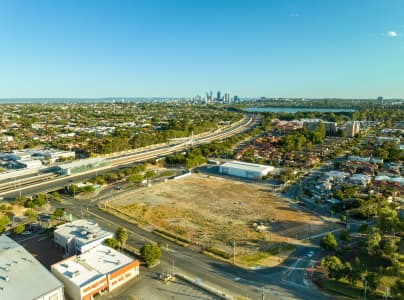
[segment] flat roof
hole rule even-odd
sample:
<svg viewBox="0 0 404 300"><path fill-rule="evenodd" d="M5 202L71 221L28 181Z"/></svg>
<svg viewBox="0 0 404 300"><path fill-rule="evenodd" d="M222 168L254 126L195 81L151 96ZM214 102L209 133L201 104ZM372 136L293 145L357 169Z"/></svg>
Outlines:
<svg viewBox="0 0 404 300"><path fill-rule="evenodd" d="M107 274L109 274L125 266L134 261L135 260L105 245L99 245L84 253L76 256L73 256L51 266L76 286L82 287Z"/></svg>
<svg viewBox="0 0 404 300"><path fill-rule="evenodd" d="M56 278L25 249L12 239L5 235L0 235L0 299L10 299L17 300L36 299L50 292L63 287L63 284Z"/></svg>
<svg viewBox="0 0 404 300"><path fill-rule="evenodd" d="M101 238L105 238L109 237L112 233L101 228L95 221L84 219L79 219L68 223L63 224L57 227L56 231L54 232L58 234L67 238L73 237L82 244L85 244L90 242Z"/></svg>
<svg viewBox="0 0 404 300"><path fill-rule="evenodd" d="M232 162L227 162L222 165L224 167L228 168L243 169L243 170L260 172L272 170L275 168L272 166L263 165L257 164L248 163L239 161L230 161Z"/></svg>

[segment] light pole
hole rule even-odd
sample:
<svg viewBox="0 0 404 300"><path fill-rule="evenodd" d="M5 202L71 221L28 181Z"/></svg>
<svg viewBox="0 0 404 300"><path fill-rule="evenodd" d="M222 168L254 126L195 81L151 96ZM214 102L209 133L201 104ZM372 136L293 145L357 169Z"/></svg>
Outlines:
<svg viewBox="0 0 404 300"><path fill-rule="evenodd" d="M364 300L366 300L367 286L367 280L365 280L364 287Z"/></svg>

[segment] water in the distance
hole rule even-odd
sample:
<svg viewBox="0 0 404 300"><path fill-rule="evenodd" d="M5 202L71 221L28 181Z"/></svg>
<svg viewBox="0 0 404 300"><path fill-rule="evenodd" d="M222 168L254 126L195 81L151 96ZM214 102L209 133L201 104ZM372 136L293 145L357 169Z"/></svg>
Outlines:
<svg viewBox="0 0 404 300"><path fill-rule="evenodd" d="M345 109L323 108L310 108L290 107L248 107L243 110L250 112L266 112L283 113L287 113L308 112L336 112L334 113L343 112L355 112L355 110L353 109Z"/></svg>

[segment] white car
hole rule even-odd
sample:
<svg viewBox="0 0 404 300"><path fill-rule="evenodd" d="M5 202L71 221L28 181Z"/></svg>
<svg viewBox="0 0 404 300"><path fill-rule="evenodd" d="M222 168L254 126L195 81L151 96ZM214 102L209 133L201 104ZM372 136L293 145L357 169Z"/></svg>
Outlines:
<svg viewBox="0 0 404 300"><path fill-rule="evenodd" d="M309 258L313 258L311 257L315 254L314 253L313 251L309 251L307 255Z"/></svg>
<svg viewBox="0 0 404 300"><path fill-rule="evenodd" d="M24 231L20 234L25 235L29 235L33 232L26 230L28 231Z"/></svg>

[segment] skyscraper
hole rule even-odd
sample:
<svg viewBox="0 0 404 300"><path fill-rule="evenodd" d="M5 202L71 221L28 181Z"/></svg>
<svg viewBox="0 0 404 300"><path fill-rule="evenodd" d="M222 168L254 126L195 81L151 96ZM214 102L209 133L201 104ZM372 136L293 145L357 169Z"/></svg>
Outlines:
<svg viewBox="0 0 404 300"><path fill-rule="evenodd" d="M216 101L219 101L217 102L221 101L221 92L219 91L217 91L217 96Z"/></svg>

